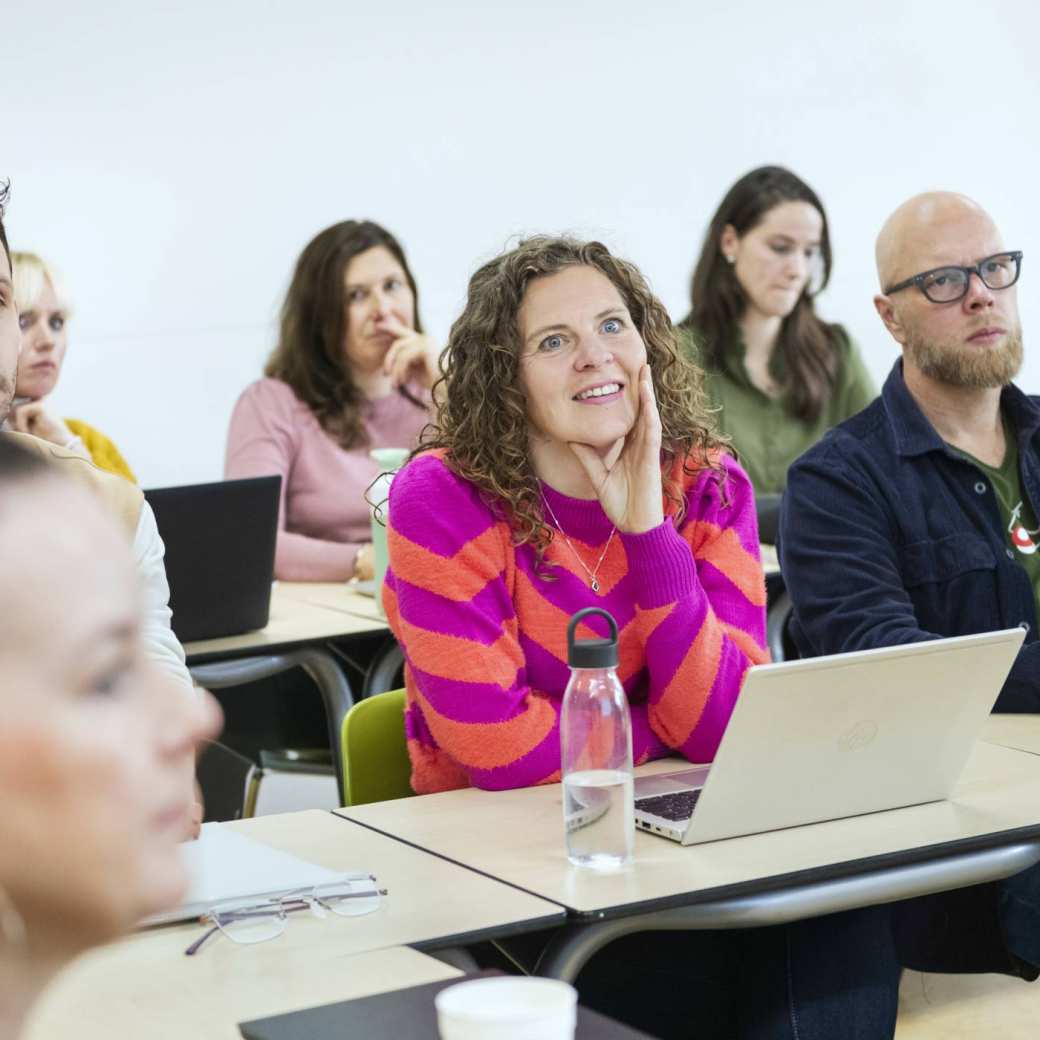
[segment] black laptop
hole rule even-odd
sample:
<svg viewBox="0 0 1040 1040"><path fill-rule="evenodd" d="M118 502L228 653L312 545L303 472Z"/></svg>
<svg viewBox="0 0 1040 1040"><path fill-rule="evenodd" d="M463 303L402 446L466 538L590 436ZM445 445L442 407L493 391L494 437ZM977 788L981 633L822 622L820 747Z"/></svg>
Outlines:
<svg viewBox="0 0 1040 1040"><path fill-rule="evenodd" d="M173 631L182 642L226 636L263 628L268 623L276 537L281 476L264 477L146 490L145 496L155 514L158 529L165 546L165 567L170 588Z"/></svg>

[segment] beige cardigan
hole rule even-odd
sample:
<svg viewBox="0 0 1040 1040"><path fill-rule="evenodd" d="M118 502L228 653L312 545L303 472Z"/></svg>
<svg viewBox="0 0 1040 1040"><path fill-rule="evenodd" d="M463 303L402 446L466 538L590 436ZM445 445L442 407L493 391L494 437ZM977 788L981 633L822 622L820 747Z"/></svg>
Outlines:
<svg viewBox="0 0 1040 1040"><path fill-rule="evenodd" d="M186 689L192 689L193 685L185 663L184 651L172 630L169 591L164 564L164 548L151 511L140 488L121 477L98 468L90 461L66 449L27 434L4 431L4 436L16 439L17 444L86 485L98 497L109 512L118 519L126 532L133 551L145 598L141 632L145 652L162 670Z"/></svg>

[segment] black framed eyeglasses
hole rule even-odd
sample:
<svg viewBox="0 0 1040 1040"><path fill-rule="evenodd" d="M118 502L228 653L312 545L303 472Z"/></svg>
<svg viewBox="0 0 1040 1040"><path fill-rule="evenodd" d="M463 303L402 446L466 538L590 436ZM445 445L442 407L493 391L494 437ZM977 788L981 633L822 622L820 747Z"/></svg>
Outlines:
<svg viewBox="0 0 1040 1040"><path fill-rule="evenodd" d="M995 254L982 260L972 266L946 266L925 271L885 289L883 294L888 295L916 285L930 302L940 303L956 302L967 294L972 274L976 274L988 289L997 290L1009 288L1017 282L1021 270L1022 250Z"/></svg>

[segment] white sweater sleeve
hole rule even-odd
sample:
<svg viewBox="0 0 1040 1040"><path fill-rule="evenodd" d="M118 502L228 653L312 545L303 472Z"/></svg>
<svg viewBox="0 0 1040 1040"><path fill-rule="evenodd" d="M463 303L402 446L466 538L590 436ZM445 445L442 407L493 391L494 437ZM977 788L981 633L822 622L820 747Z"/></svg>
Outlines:
<svg viewBox="0 0 1040 1040"><path fill-rule="evenodd" d="M171 627L172 614L169 605L169 589L164 566L164 548L151 507L143 501L134 540L134 554L143 587L144 604L142 632L146 653L160 667L187 690L193 690L193 684L185 662L185 654Z"/></svg>

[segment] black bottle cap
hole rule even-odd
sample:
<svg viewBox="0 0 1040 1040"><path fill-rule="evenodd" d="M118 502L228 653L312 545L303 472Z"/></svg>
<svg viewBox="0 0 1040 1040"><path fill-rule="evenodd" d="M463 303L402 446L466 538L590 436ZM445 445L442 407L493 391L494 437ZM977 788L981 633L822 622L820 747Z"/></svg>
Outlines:
<svg viewBox="0 0 1040 1040"><path fill-rule="evenodd" d="M572 668L615 668L618 663L618 627L616 621L608 611L596 606L580 610L571 617L567 629L568 665ZM575 631L578 624L586 617L594 614L605 618L610 628L611 634L609 638L575 641Z"/></svg>

